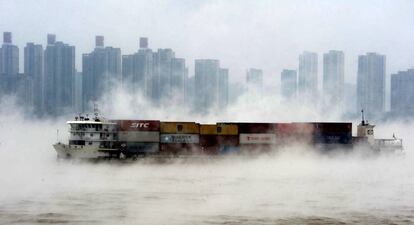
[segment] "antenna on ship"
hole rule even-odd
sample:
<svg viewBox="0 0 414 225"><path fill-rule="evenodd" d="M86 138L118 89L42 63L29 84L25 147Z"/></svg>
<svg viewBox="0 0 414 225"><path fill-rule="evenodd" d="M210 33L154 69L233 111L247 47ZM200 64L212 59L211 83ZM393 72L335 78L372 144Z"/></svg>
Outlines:
<svg viewBox="0 0 414 225"><path fill-rule="evenodd" d="M365 125L365 119L364 115L364 111L362 108L361 113L362 119L361 124L364 125Z"/></svg>
<svg viewBox="0 0 414 225"><path fill-rule="evenodd" d="M98 107L96 102L94 102L94 112L95 118L97 118L99 114L99 112Z"/></svg>
<svg viewBox="0 0 414 225"><path fill-rule="evenodd" d="M100 121L99 114L98 104L95 102L94 103L94 114L95 116L94 120L96 121Z"/></svg>

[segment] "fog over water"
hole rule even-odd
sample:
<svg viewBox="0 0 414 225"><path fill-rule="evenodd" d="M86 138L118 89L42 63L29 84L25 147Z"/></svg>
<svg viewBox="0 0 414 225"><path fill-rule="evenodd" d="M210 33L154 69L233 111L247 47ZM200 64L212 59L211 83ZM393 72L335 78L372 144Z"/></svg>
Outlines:
<svg viewBox="0 0 414 225"><path fill-rule="evenodd" d="M376 121L376 138L390 138L393 133L404 139L405 157L385 156L367 157L359 152L347 155L320 155L307 147L295 145L264 155L248 157L229 156L217 159L189 160L177 159L160 164L147 159L130 162L109 161L101 162L57 161L52 144L58 141L67 142L67 121L75 115L63 115L59 118L36 120L26 116L12 98L3 98L0 102L0 224L342 224L414 224L414 123L409 121ZM298 69L298 54L306 50L319 53L319 88L322 83L322 54L332 49L345 51L345 83L356 84L357 56L370 51L387 55L387 86L390 74L413 67L414 57L413 1L401 0L293 1L248 1L184 0L124 1L104 0L98 1L0 0L0 32L9 31L13 33L13 43L20 47L20 72L23 72L23 49L27 41L46 45L46 34L57 34L57 40L76 46L76 68L81 71L81 54L91 52L95 35L104 35L106 46L120 47L123 55L138 51L138 37L148 37L150 49L172 48L178 57L185 58L190 77L194 75L194 59L205 58L219 59L222 68L229 68L230 83L244 83L246 70L252 67L264 70L264 99L252 101L242 96L224 112L212 112L207 115L193 114L191 110L173 102L161 107L151 105L143 97L131 95L121 88L109 93L99 101L99 108L105 117L117 119L146 119L194 121L205 123L228 121L281 122L302 121L342 121L339 112L324 111L312 105L279 104L280 72L284 69ZM357 121L352 121L355 134Z"/></svg>
<svg viewBox="0 0 414 225"><path fill-rule="evenodd" d="M272 154L248 158L236 157L225 157L214 160L174 160L162 164L144 160L126 163L114 162L101 162L97 163L66 161L58 162L52 145L58 139L64 142L67 138L65 121L71 118L64 116L55 120L33 120L21 115L11 99L2 102L0 113L0 224L48 224L52 223L85 224L305 224L327 224L343 222L353 224L405 224L414 223L414 171L413 142L410 137L414 129L413 123L399 121L377 124L377 136L390 137L393 132L404 139L406 157L383 156L368 158L357 154L333 156L319 155L308 148L294 145ZM323 119L323 114L303 106L286 108L273 106L264 100L261 107L250 107L241 103L232 106L227 114L213 114L206 116L195 116L175 107L159 108L148 105L140 98L134 98L119 92L108 99L112 104L100 103L109 118L144 118L176 120L193 120L211 122L229 119L232 112L241 112L235 115L234 120L269 121L310 121ZM328 120L337 120L333 114ZM137 107L125 107L133 104Z"/></svg>

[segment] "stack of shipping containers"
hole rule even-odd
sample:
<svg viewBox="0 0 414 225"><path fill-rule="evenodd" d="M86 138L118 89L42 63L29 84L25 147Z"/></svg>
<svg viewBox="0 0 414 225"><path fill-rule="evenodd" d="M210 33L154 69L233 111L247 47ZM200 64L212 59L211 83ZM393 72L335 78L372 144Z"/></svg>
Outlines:
<svg viewBox="0 0 414 225"><path fill-rule="evenodd" d="M277 132L278 140L280 140L280 145L304 144L309 145L317 145L328 148L333 147L338 144L345 145L352 143L352 123L332 123L324 122L322 123L314 122L311 123L281 123L277 124Z"/></svg>
<svg viewBox="0 0 414 225"><path fill-rule="evenodd" d="M200 154L199 141L199 135L200 131L199 124L194 122L161 122L160 131L160 153L169 155L186 154Z"/></svg>
<svg viewBox="0 0 414 225"><path fill-rule="evenodd" d="M210 155L227 153L237 151L239 143L238 126L233 124L208 124L204 125L200 125L200 145L204 153Z"/></svg>
<svg viewBox="0 0 414 225"><path fill-rule="evenodd" d="M317 145L325 145L329 150L329 147L338 147L334 145L340 145L344 148L349 148L352 143L352 123L313 123L314 127L313 143Z"/></svg>
<svg viewBox="0 0 414 225"><path fill-rule="evenodd" d="M127 156L154 154L174 155L197 154L217 155L235 152L239 152L243 153L257 151L267 151L282 146L288 146L294 144L298 144L315 145L327 149L339 147L352 147L352 123L320 123L316 122L308 123L234 123L200 124L193 122L162 122L154 120L114 120L118 128L118 141L116 146Z"/></svg>
<svg viewBox="0 0 414 225"><path fill-rule="evenodd" d="M267 151L271 149L276 143L277 145L276 133L275 131L277 126L276 124L268 123L233 123L238 126L239 140L239 145L240 151L244 153L254 151Z"/></svg>
<svg viewBox="0 0 414 225"><path fill-rule="evenodd" d="M307 144L305 145L312 144L313 139L314 127L315 126L311 123L307 123L303 122L305 123L281 123L277 124L277 127L276 132L277 136L280 141L279 145L285 146L297 144Z"/></svg>
<svg viewBox="0 0 414 225"><path fill-rule="evenodd" d="M115 121L118 125L118 136L119 144L120 148L123 153L128 155L153 154L159 152L160 126L160 121L150 120L119 120Z"/></svg>
<svg viewBox="0 0 414 225"><path fill-rule="evenodd" d="M202 150L205 154L213 155L218 154L219 147L217 131L217 125L213 124L201 124L200 127L200 146Z"/></svg>

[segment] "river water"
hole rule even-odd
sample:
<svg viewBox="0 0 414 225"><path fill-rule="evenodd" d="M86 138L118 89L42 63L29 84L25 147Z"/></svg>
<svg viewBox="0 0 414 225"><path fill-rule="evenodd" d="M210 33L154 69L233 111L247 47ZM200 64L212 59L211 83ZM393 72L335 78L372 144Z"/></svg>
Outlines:
<svg viewBox="0 0 414 225"><path fill-rule="evenodd" d="M414 158L410 152L410 133L405 129L406 157L391 157L387 156L368 158L354 155L330 157L311 153L298 147L289 149L282 153L251 158L226 157L214 160L173 160L163 163L156 163L143 160L125 163L115 162L101 162L97 163L66 161L56 161L56 155L51 146L56 140L56 126L62 130L66 128L64 123L44 122L33 122L29 124L15 120L11 122L3 121L0 125L0 224L414 224Z"/></svg>
<svg viewBox="0 0 414 225"><path fill-rule="evenodd" d="M216 160L176 160L160 164L146 161L139 161L131 163L105 162L96 163L74 162L58 162L53 160L46 164L29 167L23 169L2 171L0 218L0 224L333 224L414 224L414 174L411 161L406 158L383 158L367 159L351 157L343 157L331 158L323 156L297 153L287 153L278 155L257 157L252 159L240 158L228 158Z"/></svg>

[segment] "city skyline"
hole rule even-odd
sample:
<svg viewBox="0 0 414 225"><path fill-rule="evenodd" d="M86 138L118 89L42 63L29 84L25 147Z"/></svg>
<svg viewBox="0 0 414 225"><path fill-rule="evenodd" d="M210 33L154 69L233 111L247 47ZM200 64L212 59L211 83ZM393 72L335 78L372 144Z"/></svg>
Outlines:
<svg viewBox="0 0 414 225"><path fill-rule="evenodd" d="M104 90L109 90L116 83L120 83L135 94L143 94L152 102L157 104L169 102L172 97L177 103L200 108L204 111L214 109L224 109L229 103L229 96L233 96L229 89L230 84L234 82L229 75L229 69L221 68L219 59L195 59L194 80L189 77L189 73L185 58L175 58L175 52L170 48L152 50L149 46L149 41L147 37L140 37L138 51L131 55L123 55L121 49L105 45L104 36L100 35L95 36L95 48L91 53L82 53L82 71L76 71L76 47L56 40L56 34L47 34L47 44L43 52L43 46L29 41L24 48L24 73L19 73L19 48L12 42L12 33L5 31L3 35L3 42L1 50L0 64L3 94L18 94L23 102L29 102L35 114L43 111L50 115L56 115L76 109L83 111L91 109L91 102L99 100L103 96ZM289 99L293 96L299 95L296 101L303 101L323 106L326 110L335 106L338 111L343 112L353 107L343 105L353 91L346 88L344 67L345 57L343 51L335 50L331 50L322 54L322 64L316 52L303 51L298 58L298 76L286 75L294 71L284 69L280 75L281 84L279 88L283 97ZM387 91L387 80L385 55L370 52L365 55L358 55L358 68L356 105L355 109L365 108L368 115L381 115L387 111L396 111L386 107L387 98L392 99L388 92L395 96L395 90ZM251 68L247 70L245 83L247 93L259 99L263 97L263 70ZM317 71L321 63L323 68L323 72Z"/></svg>
<svg viewBox="0 0 414 225"><path fill-rule="evenodd" d="M388 56L387 76L397 72L403 68L410 68L414 58L414 47L411 43L414 36L412 28L414 16L409 9L413 8L414 3L406 1L377 1L373 10L372 3L351 1L343 2L323 2L319 4L300 1L260 1L254 2L242 1L232 2L218 1L213 4L209 1L182 1L178 3L171 1L159 1L151 2L129 1L123 4L105 0L97 4L74 1L57 3L45 0L35 1L19 1L0 2L0 8L7 19L0 21L0 31L13 31L14 43L19 46L23 46L29 41L45 45L45 34L54 33L65 43L77 46L77 70L81 70L81 54L92 51L94 47L93 36L98 35L105 36L107 45L122 49L123 54L132 54L137 50L139 37L150 37L153 49L170 47L189 62L189 72L194 71L194 60L198 58L218 58L223 66L230 68L235 82L243 82L246 68L260 68L268 75L264 77L265 83L279 85L278 75L285 68L295 67L297 57L303 50L320 53L332 50L342 50L350 60L345 61L345 82L355 84L357 71L357 56L369 52L378 52ZM106 17L114 9L120 12L116 17ZM30 17L32 8L40 13L35 17ZM251 17L245 19L242 15L247 12L254 12ZM68 12L73 8L77 9L75 13ZM53 11L45 10L51 6ZM233 8L231 12L224 10ZM203 23L203 27L195 26ZM395 33L399 34L396 41ZM322 66L317 70L322 71Z"/></svg>

